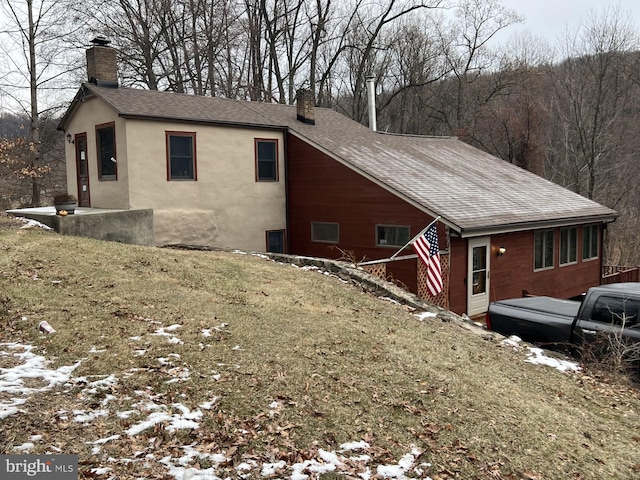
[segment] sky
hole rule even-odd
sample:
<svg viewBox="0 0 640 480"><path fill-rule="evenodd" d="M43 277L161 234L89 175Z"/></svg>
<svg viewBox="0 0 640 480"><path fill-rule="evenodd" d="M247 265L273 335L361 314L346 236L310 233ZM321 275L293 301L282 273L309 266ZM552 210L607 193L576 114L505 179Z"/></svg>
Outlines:
<svg viewBox="0 0 640 480"><path fill-rule="evenodd" d="M87 430L86 444L90 446L93 458L81 458L94 464L89 468L92 476L100 480L118 480L113 473L113 465L137 462L154 463L166 472L167 478L178 480L221 480L219 465L226 465L225 451L213 451L208 439L176 446L168 456L159 455L151 446L143 452L131 452L131 458L105 458L103 449L106 444L117 442L140 446L149 441L142 433L161 425L171 434L179 430L198 429L206 415L216 414L220 398L214 396L199 405L180 403L163 403L164 396L149 389L136 391L136 399L131 410L122 411L114 408L119 383L137 374L139 369L119 370L107 375L84 377L74 376L74 370L88 358L80 358L73 364L52 369L51 360L40 354L34 345L15 342L0 343L0 359L7 368L0 368L0 422L8 416L29 414L27 401L30 397L57 387L65 393L73 391L79 407L70 411L58 410L55 417L61 422L76 422L87 426L113 415L126 421L121 430L99 438L90 437L90 433L100 429ZM428 472L430 464L420 461L423 452L415 447L391 463L372 465L369 449L376 447L359 439L359 434L354 431L354 441L339 445L336 451L318 449L316 457L290 464L283 461L272 463L261 461L255 455L236 466L237 478L270 477L274 475L292 480L310 480L311 473L336 472L356 474L363 480L384 479L407 480L411 478L429 479ZM519 338L511 337L502 341L503 347L516 350L523 349L527 352L526 362L567 372L575 372L580 370L576 363L548 357L542 349L521 344ZM44 444L48 455L64 454L54 443L56 437L32 430L27 442L13 445L13 454L28 454L38 445ZM167 357L149 358L149 363L158 362L174 377L166 383L187 382L191 372L180 360L180 354L172 353ZM181 344L179 324L163 326L159 320L144 319L155 325L155 332L146 334L163 337L171 344ZM286 406L282 399L275 399L264 406L265 414L276 418ZM128 337L134 346L136 355L149 357L143 337ZM213 330L224 330L229 324L223 324L200 330L204 342ZM83 408L88 398L102 398L100 404L88 411ZM428 321L437 315L430 312L415 314L417 321ZM196 469L189 466L197 459L202 459L211 467ZM49 228L37 222L24 219L25 228ZM86 353L99 356L106 349L94 346ZM56 335L47 332L40 329L41 335ZM31 320L25 316L21 320L26 323ZM327 274L316 268L306 268Z"/></svg>
<svg viewBox="0 0 640 480"><path fill-rule="evenodd" d="M528 31L532 34L546 39L549 43L553 43L565 32L567 27L571 29L577 29L581 23L587 22L592 13L599 13L608 8L619 8L621 13L628 14L631 21L635 26L636 31L640 31L640 1L636 0L537 0L533 1L517 0L500 0L504 6L513 10L525 17L524 23L508 28L507 37L518 31Z"/></svg>

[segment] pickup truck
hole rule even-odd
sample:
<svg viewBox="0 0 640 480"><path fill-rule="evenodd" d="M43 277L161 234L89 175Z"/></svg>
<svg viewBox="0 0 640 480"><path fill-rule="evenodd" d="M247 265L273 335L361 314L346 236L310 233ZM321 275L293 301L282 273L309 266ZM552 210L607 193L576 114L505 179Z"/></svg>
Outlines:
<svg viewBox="0 0 640 480"><path fill-rule="evenodd" d="M542 344L578 345L593 338L599 333L613 333L635 342L640 342L640 283L617 283L592 287L584 295L581 301L559 299L548 297L527 297L496 301L490 304L486 317L487 328L507 336L515 335L526 341Z"/></svg>

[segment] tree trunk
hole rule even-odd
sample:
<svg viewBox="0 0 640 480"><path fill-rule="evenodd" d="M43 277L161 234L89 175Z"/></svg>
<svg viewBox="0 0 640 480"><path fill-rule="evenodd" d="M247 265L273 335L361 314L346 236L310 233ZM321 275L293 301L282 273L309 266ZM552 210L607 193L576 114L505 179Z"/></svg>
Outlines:
<svg viewBox="0 0 640 480"><path fill-rule="evenodd" d="M40 136L39 119L37 95L37 79L36 64L35 43L36 41L33 14L33 0L27 0L28 10L28 35L29 57L30 89L30 96L31 106L30 110L31 122L31 130L30 134L31 140L31 151L32 159L31 163L32 171L32 196L31 203L33 207L37 207L41 206L41 200L39 180L37 173L37 169L40 164Z"/></svg>

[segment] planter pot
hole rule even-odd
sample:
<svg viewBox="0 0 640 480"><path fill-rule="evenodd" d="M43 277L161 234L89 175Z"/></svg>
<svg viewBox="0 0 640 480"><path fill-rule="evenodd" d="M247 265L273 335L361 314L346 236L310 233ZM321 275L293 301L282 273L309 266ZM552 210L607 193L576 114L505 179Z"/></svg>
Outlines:
<svg viewBox="0 0 640 480"><path fill-rule="evenodd" d="M65 203L55 204L56 213L58 214L59 212L63 210L67 212L69 214L74 214L77 203L75 202L68 202L70 203Z"/></svg>

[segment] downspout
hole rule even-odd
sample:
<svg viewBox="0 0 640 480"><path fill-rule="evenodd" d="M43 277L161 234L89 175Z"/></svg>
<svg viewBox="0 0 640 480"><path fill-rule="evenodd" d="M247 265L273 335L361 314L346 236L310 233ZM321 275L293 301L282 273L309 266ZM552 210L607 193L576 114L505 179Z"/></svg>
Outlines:
<svg viewBox="0 0 640 480"><path fill-rule="evenodd" d="M368 95L369 126L374 132L377 131L376 111L375 98L375 77L371 76L367 76L366 80Z"/></svg>
<svg viewBox="0 0 640 480"><path fill-rule="evenodd" d="M284 168L285 180L284 178L285 186L285 235L284 242L285 240L284 253L289 255L290 249L290 210L289 187L290 189L289 180L289 169L288 146L289 130L287 127L283 132L283 140Z"/></svg>

